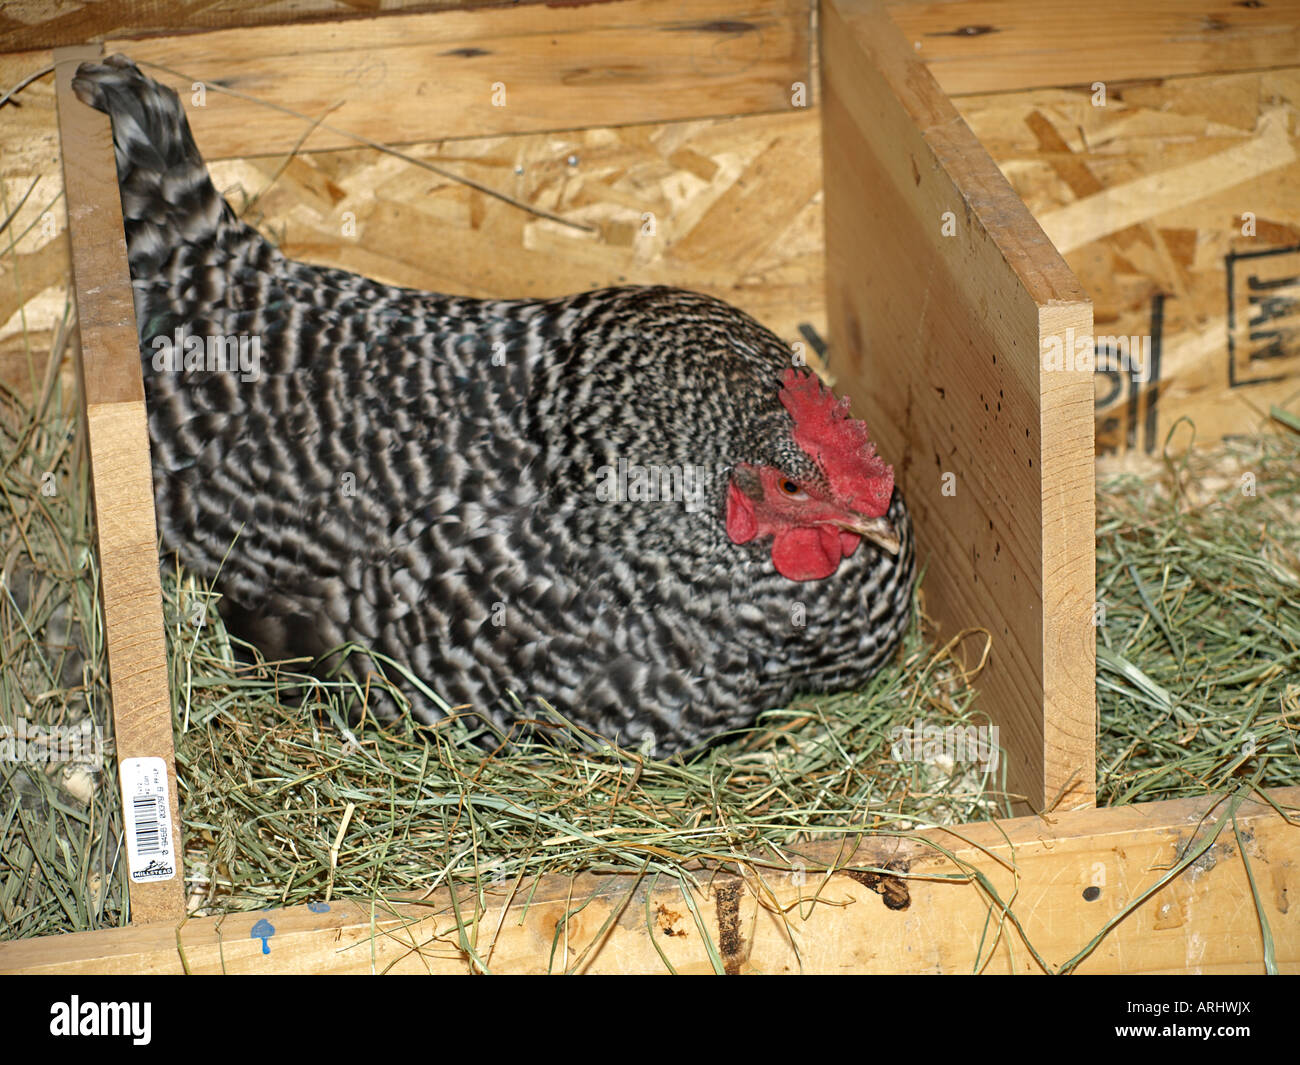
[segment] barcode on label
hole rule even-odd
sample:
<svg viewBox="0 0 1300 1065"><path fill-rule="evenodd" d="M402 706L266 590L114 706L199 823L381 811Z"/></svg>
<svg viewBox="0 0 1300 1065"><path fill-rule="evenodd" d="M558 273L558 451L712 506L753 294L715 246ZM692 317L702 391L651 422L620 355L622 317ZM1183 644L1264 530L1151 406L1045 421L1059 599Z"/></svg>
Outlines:
<svg viewBox="0 0 1300 1065"><path fill-rule="evenodd" d="M156 796L138 796L133 799L136 849L140 855L154 855L162 852L160 823L161 813Z"/></svg>
<svg viewBox="0 0 1300 1065"><path fill-rule="evenodd" d="M125 758L119 766L124 803L123 807L130 879L134 883L164 881L176 877L178 865L173 834L166 762L156 757Z"/></svg>

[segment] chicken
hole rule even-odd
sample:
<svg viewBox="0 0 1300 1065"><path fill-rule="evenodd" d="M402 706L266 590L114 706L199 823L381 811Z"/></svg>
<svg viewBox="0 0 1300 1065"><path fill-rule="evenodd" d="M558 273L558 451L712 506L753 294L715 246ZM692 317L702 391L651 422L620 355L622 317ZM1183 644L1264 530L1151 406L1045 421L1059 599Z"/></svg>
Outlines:
<svg viewBox="0 0 1300 1065"><path fill-rule="evenodd" d="M79 99L111 116L147 396L158 523L163 546L221 592L228 626L271 656L311 656L324 669L339 666L341 644L366 648L343 661L356 677L376 669L393 678L420 720L444 715L430 691L507 729L534 714L529 699L543 697L581 727L620 742L652 742L660 755L698 744L804 692L863 685L895 649L908 622L916 559L907 507L863 426L763 325L716 298L666 287L617 287L548 299L477 299L395 288L347 272L293 262L237 217L210 181L177 96L117 56L81 67L73 84ZM382 698L376 711L389 717L408 708Z"/></svg>

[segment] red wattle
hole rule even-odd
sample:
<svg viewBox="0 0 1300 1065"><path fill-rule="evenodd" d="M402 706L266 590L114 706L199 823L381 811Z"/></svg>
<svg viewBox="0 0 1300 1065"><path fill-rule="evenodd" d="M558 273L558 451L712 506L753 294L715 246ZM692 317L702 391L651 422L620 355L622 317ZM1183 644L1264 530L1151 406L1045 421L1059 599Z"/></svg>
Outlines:
<svg viewBox="0 0 1300 1065"><path fill-rule="evenodd" d="M825 527L787 529L775 535L772 551L773 563L778 572L788 579L799 581L825 578L833 573L837 567L842 556L842 544L838 530Z"/></svg>

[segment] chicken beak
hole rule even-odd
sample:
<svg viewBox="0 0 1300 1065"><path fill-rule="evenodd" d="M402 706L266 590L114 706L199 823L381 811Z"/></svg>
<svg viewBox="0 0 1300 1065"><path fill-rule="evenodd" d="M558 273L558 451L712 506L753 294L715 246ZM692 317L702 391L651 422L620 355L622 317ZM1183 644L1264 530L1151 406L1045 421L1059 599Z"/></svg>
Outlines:
<svg viewBox="0 0 1300 1065"><path fill-rule="evenodd" d="M900 538L894 525L883 517L869 518L862 517L851 521L841 521L834 523L841 529L861 536L880 547L891 555L897 555L900 549Z"/></svg>

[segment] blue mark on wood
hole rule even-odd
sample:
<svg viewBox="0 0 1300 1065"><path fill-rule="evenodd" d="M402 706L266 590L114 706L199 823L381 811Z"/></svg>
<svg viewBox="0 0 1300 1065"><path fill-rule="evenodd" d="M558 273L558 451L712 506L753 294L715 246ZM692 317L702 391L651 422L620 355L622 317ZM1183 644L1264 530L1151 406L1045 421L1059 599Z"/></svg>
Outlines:
<svg viewBox="0 0 1300 1065"><path fill-rule="evenodd" d="M262 939L263 954L269 954L269 938L275 934L275 928L267 919L261 919L255 923L250 932L250 938L258 938Z"/></svg>

